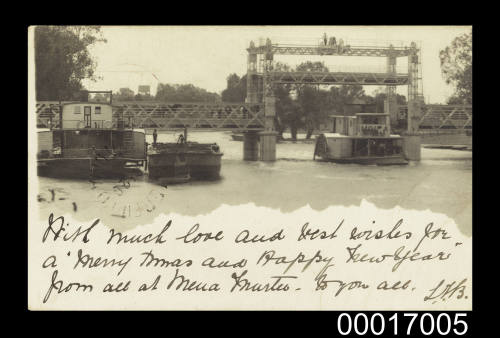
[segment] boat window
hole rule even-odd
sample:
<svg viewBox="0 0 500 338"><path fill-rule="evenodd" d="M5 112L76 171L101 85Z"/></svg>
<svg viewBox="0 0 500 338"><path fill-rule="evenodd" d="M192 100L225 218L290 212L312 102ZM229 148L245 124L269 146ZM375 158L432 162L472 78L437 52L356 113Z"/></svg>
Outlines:
<svg viewBox="0 0 500 338"><path fill-rule="evenodd" d="M96 106L95 109L95 114L101 114L101 107L100 106Z"/></svg>
<svg viewBox="0 0 500 338"><path fill-rule="evenodd" d="M81 110L79 105L75 105L77 106L74 106L74 114L80 114L81 112Z"/></svg>

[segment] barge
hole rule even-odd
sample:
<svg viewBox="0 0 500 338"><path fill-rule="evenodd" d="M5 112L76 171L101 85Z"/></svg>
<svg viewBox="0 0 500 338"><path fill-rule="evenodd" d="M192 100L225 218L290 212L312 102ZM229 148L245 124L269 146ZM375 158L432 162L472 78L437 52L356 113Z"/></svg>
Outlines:
<svg viewBox="0 0 500 338"><path fill-rule="evenodd" d="M148 157L147 164L149 177L155 179L162 178L164 179L168 177L174 178L179 176L179 170L176 166L185 161L190 178L203 180L205 179L212 180L220 178L221 162L221 158L223 154L216 143L209 143L187 142L187 130L184 135L180 135L177 143L153 143L148 151ZM180 172L181 177L186 174Z"/></svg>

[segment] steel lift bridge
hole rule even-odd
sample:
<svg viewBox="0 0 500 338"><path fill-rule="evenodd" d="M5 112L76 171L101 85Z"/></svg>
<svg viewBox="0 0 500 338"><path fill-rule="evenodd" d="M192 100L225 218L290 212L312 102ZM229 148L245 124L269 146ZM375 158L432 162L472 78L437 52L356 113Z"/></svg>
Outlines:
<svg viewBox="0 0 500 338"><path fill-rule="evenodd" d="M265 131L260 133L260 160L275 160L275 138L273 131L275 108L274 87L278 84L350 85L367 85L386 86L387 99L384 106L385 113L389 113L392 119L396 119L400 111L396 99L396 87L401 85L408 86L408 132L417 131L423 102L420 49L414 41L407 47L381 46L348 45L342 42L333 44L327 41L309 45L277 44L268 39L257 47L252 41L248 50L247 85L247 95L246 102L250 104L264 104L264 111ZM305 55L382 57L386 58L386 72L345 72L284 71L275 68L274 61L275 55ZM396 62L399 57L406 57L408 61L408 73L396 73ZM252 133L245 133L245 139L248 143L255 142Z"/></svg>
<svg viewBox="0 0 500 338"><path fill-rule="evenodd" d="M248 49L247 76L247 95L245 103L228 103L150 102L141 101L133 102L113 102L113 109L115 113L115 127L122 118L124 123L139 128L175 129L182 128L203 128L215 130L232 130L244 132L244 159L253 160L274 161L276 157L276 140L277 134L274 130L274 121L276 113L274 90L276 84L356 85L387 86L387 101L385 105L385 112L395 116L399 113L395 95L395 88L399 85L408 85L408 116L417 116L421 94L420 51L414 42L408 47L347 45L325 45L318 42L307 45L296 45L273 43L268 39L257 47L252 41ZM378 73L360 72L305 72L279 71L274 68L274 55L304 55L385 57L387 61L387 71ZM51 125L57 125L59 104L55 102L37 102L37 125L46 127L50 120ZM408 73L401 74L396 72L396 60L400 57L408 57ZM416 122L408 128L415 128Z"/></svg>

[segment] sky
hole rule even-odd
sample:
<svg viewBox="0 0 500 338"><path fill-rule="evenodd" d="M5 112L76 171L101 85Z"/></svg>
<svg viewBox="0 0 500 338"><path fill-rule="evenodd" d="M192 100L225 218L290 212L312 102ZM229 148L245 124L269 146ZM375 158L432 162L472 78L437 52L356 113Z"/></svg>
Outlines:
<svg viewBox="0 0 500 338"><path fill-rule="evenodd" d="M341 38L351 45L381 45L408 46L413 41L421 45L422 57L423 92L426 103L445 103L446 99L453 94L453 87L446 84L440 70L439 51L449 45L454 38L471 31L471 26L102 26L102 32L108 43L101 43L89 49L97 62L96 75L102 78L95 82L85 80L84 85L90 90L110 90L117 91L123 87L128 87L137 93L138 85L151 85L151 94L155 94L158 83L181 84L191 84L219 94L226 88L226 79L229 74L235 73L241 76L246 73L247 63L247 49L252 39L257 45L260 38L270 38L273 42L293 44L317 44L324 34L336 37L337 41ZM304 61L322 61L332 70L361 71L383 71L387 59L378 57L296 56L278 56L274 60L294 65ZM406 72L407 58L397 58L397 71ZM365 86L365 91L370 94L383 88L374 86ZM396 92L407 96L407 86L399 86Z"/></svg>

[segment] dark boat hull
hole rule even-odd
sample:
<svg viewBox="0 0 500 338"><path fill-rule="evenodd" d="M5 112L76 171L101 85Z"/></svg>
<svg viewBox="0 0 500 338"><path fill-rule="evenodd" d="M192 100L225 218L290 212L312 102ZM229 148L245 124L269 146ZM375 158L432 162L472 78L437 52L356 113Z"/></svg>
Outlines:
<svg viewBox="0 0 500 338"><path fill-rule="evenodd" d="M181 184L186 183L190 181L190 175L185 175L187 176L168 177L162 177L158 179L158 183L165 186L168 185Z"/></svg>
<svg viewBox="0 0 500 338"><path fill-rule="evenodd" d="M216 179L220 177L221 161L222 154L218 153L214 154L208 153L184 153L189 171L190 176L195 179ZM176 153L160 153L158 154L152 154L148 155L148 173L151 178L165 177L172 176L175 172L175 159L178 154Z"/></svg>
<svg viewBox="0 0 500 338"><path fill-rule="evenodd" d="M350 164L375 165L406 165L410 162L406 161L403 156L381 156L379 157L362 157L340 158L320 158L320 161L325 161L330 162Z"/></svg>
<svg viewBox="0 0 500 338"><path fill-rule="evenodd" d="M78 158L53 158L51 159L42 159L38 160L37 170L39 176L43 176L63 178L78 178L82 179L97 178L122 178L128 171L126 167L127 160L122 158L106 159Z"/></svg>

